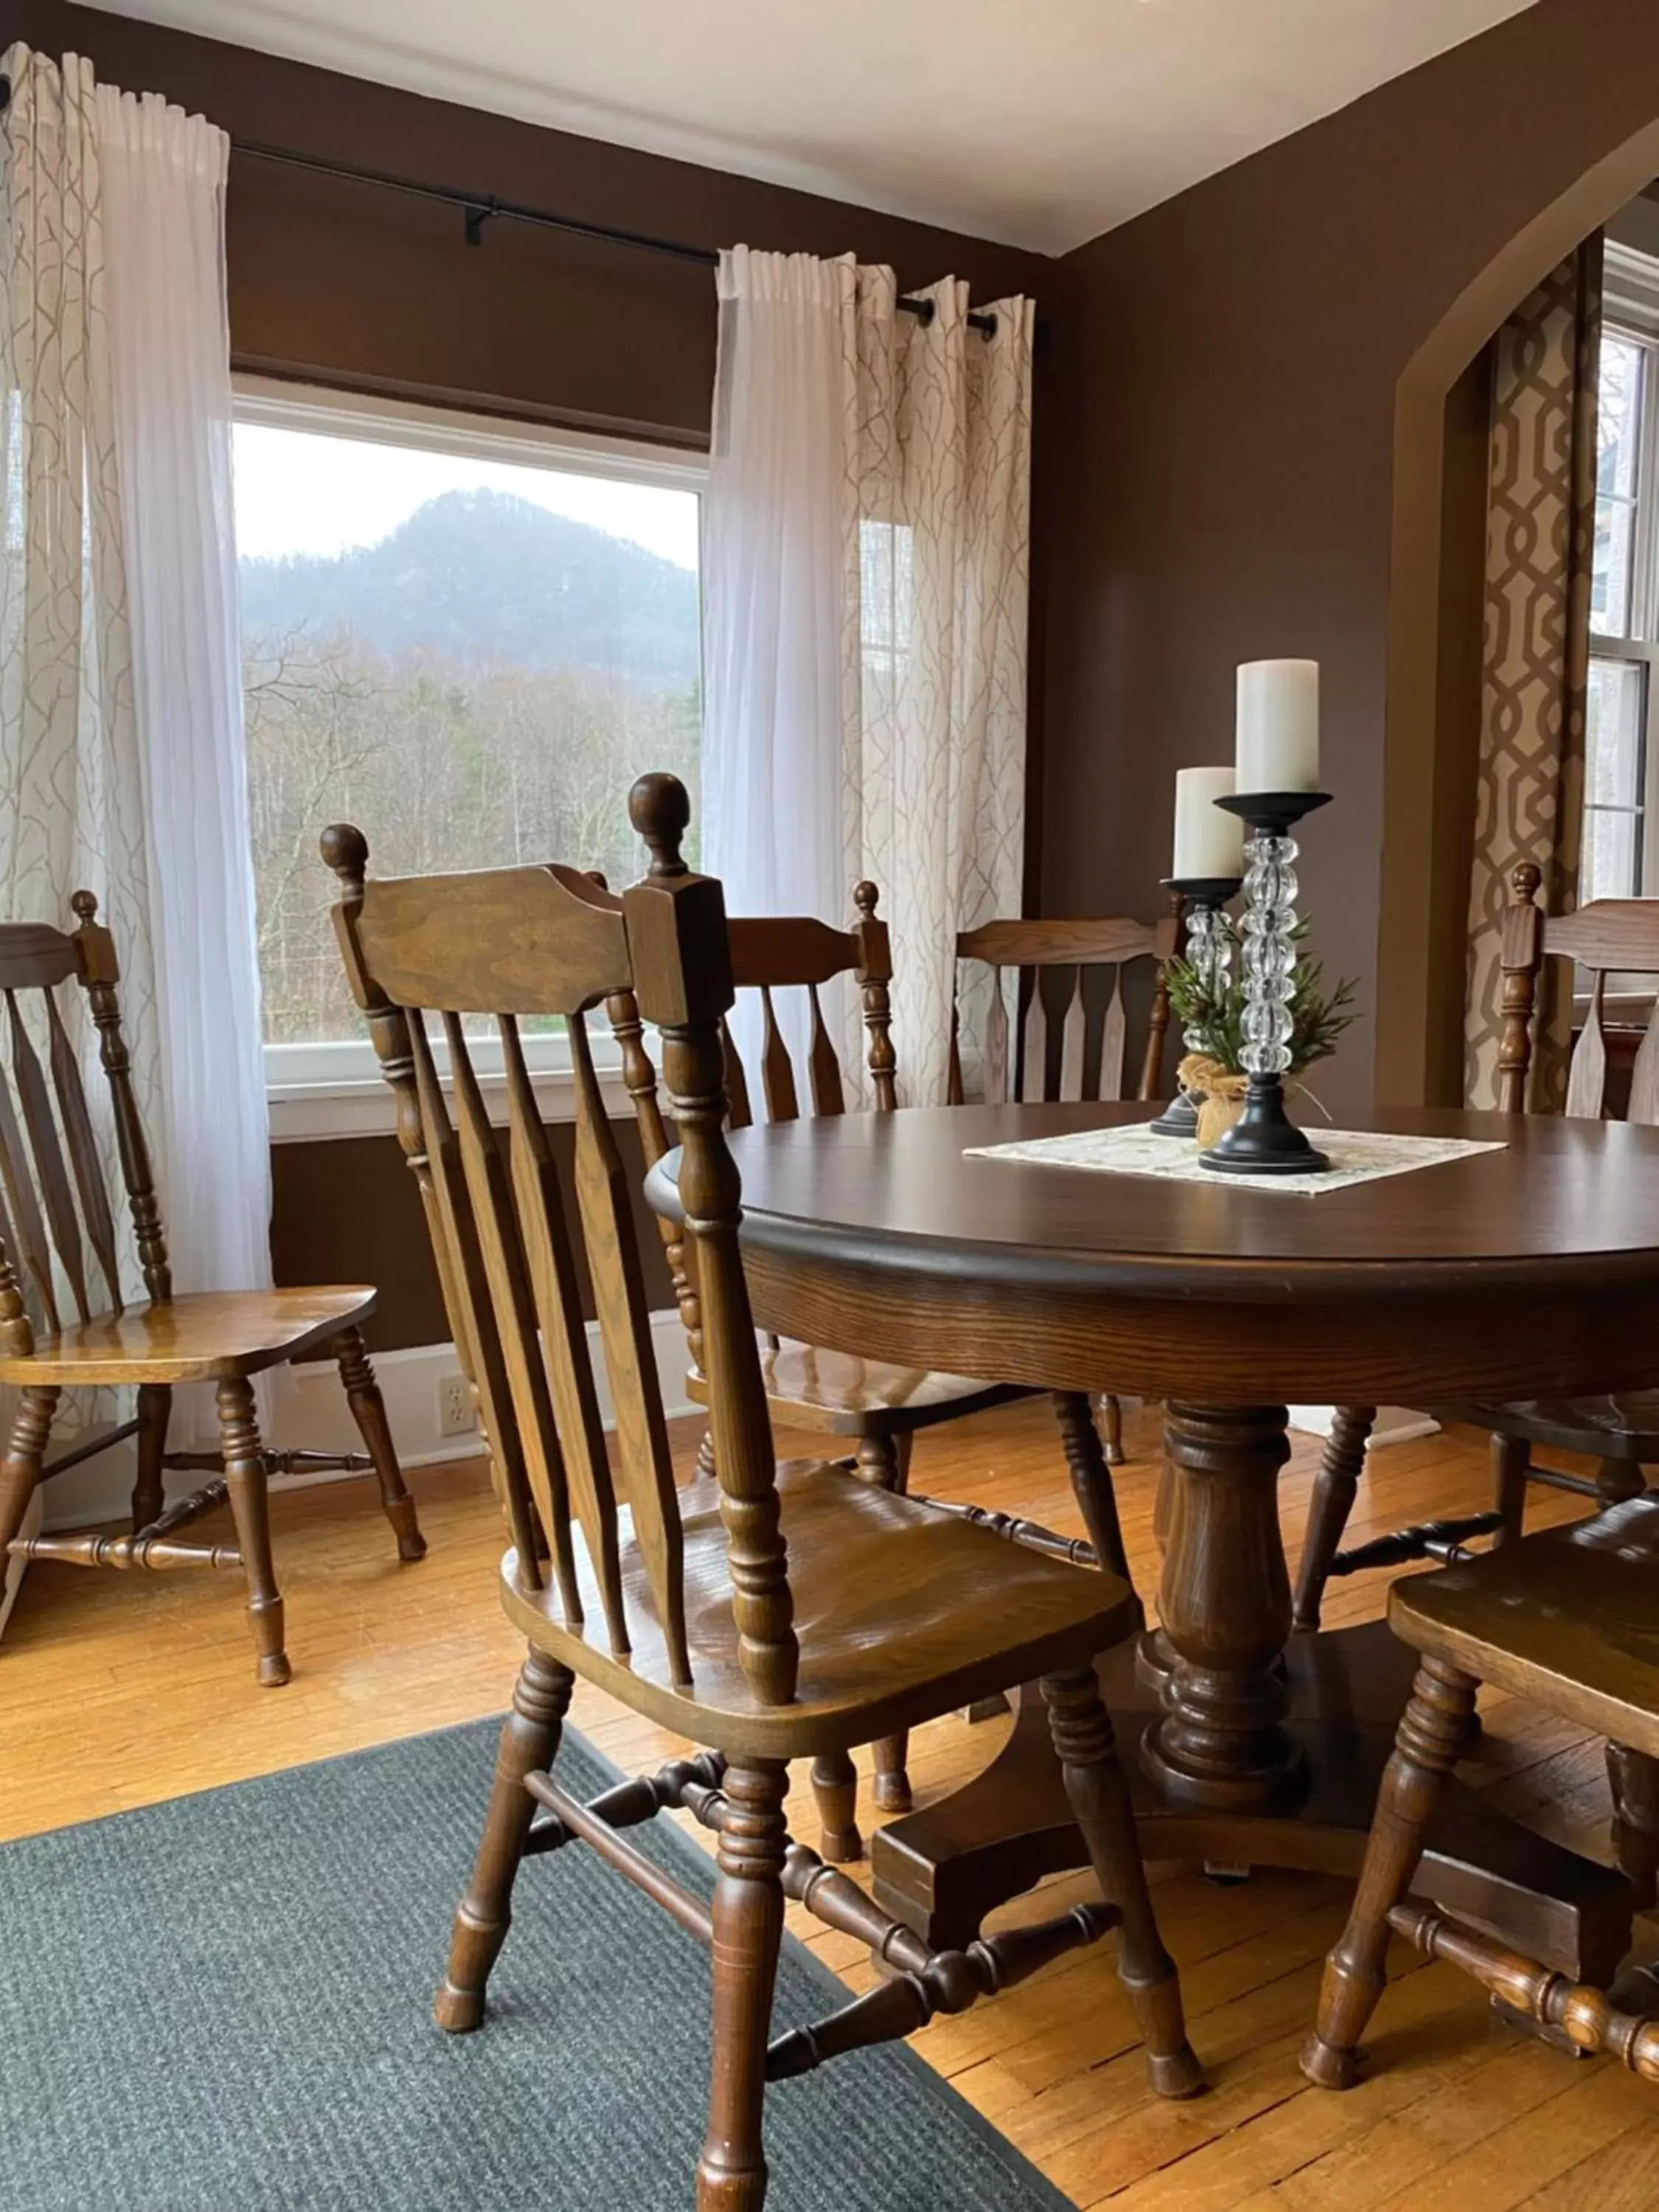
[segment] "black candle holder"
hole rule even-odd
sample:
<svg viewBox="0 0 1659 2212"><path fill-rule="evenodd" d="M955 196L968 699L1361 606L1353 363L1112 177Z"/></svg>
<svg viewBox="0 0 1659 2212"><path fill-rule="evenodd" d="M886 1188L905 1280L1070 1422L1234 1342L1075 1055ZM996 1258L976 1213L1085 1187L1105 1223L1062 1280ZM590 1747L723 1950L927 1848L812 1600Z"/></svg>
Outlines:
<svg viewBox="0 0 1659 2212"><path fill-rule="evenodd" d="M1289 833L1305 814L1329 802L1328 793L1233 793L1214 803L1243 818L1251 829L1243 881L1246 903L1243 923L1246 995L1241 1058L1248 1085L1242 1115L1200 1158L1209 1170L1236 1175L1282 1175L1326 1170L1331 1163L1288 1117L1284 1100L1284 1077L1291 1061L1291 997L1296 962L1297 843Z"/></svg>
<svg viewBox="0 0 1659 2212"><path fill-rule="evenodd" d="M1222 921L1222 911L1240 890L1242 878L1164 878L1164 888L1180 897L1186 921L1185 961L1218 992L1231 969L1232 946ZM1152 1133L1195 1140L1198 1126L1197 1105L1194 1094L1182 1088L1160 1115L1148 1125ZM1202 1038L1189 1030L1182 1034L1188 1053L1200 1049Z"/></svg>

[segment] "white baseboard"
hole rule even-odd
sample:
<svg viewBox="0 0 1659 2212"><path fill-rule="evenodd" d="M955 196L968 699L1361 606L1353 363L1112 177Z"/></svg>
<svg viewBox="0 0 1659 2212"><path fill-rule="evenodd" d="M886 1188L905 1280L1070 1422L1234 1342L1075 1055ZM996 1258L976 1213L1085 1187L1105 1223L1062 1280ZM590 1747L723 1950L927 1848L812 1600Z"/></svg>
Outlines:
<svg viewBox="0 0 1659 2212"><path fill-rule="evenodd" d="M1423 1413L1399 1407L1379 1407L1366 1449L1431 1436L1439 1431L1439 1423ZM1289 1410L1291 1429L1326 1438L1332 1434L1336 1410L1334 1406L1292 1406Z"/></svg>
<svg viewBox="0 0 1659 2212"><path fill-rule="evenodd" d="M407 1468L482 1454L484 1444L477 1431L445 1437L438 1426L439 1384L459 1369L453 1344L441 1343L374 1354L374 1362L401 1463ZM361 1451L362 1445L333 1363L316 1362L295 1365L273 1423L273 1441L288 1449ZM71 1471L46 1488L48 1529L120 1519L127 1513L133 1480L133 1447L128 1440ZM685 1392L688 1352L678 1311L665 1309L648 1316L665 1413L671 1418L696 1411ZM607 1427L613 1425L613 1412L597 1324L586 1324L602 1415ZM283 1490L355 1478L328 1472L278 1477L271 1487ZM176 1492L205 1478L174 1475L168 1490Z"/></svg>

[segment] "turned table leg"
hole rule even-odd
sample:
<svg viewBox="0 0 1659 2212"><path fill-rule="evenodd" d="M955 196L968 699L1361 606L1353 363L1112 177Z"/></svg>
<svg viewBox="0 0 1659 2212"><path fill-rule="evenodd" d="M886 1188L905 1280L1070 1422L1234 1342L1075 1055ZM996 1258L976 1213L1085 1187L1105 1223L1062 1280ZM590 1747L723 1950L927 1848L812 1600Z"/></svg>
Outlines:
<svg viewBox="0 0 1659 2212"><path fill-rule="evenodd" d="M1288 1694L1279 1661L1291 1633L1292 1602L1276 1506L1278 1476L1289 1455L1285 1407L1223 1409L1172 1403L1166 1407L1170 1527L1159 1609L1174 1663L1164 1713L1147 1729L1142 1762L1171 1802L1221 1811L1260 1810L1281 1799L1300 1776L1302 1758L1284 1729Z"/></svg>

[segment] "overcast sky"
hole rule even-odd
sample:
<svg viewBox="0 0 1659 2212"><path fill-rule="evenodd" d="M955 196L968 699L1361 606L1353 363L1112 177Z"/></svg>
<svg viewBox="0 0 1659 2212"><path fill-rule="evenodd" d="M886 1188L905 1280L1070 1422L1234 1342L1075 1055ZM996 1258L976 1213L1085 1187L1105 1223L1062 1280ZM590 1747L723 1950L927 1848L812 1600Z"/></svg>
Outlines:
<svg viewBox="0 0 1659 2212"><path fill-rule="evenodd" d="M234 430L238 551L246 558L306 554L335 555L349 548L378 544L428 500L451 490L487 489L512 494L640 544L684 568L696 567L698 502L695 493L609 481L543 467L489 462L351 439L240 423Z"/></svg>

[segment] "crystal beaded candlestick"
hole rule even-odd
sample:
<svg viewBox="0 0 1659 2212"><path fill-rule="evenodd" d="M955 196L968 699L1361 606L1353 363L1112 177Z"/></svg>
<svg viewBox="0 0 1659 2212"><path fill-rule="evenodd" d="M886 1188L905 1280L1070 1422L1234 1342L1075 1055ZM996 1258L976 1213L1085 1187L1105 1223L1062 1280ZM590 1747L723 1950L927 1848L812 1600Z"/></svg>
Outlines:
<svg viewBox="0 0 1659 2212"><path fill-rule="evenodd" d="M1211 1170L1237 1175L1279 1175L1322 1171L1331 1164L1287 1115L1283 1079L1291 1065L1296 963L1297 843L1289 833L1305 814L1328 802L1328 793L1242 793L1214 802L1242 817L1252 830L1245 857L1243 967L1246 983L1241 1060L1248 1085L1242 1117L1200 1158Z"/></svg>
<svg viewBox="0 0 1659 2212"><path fill-rule="evenodd" d="M1224 990L1231 963L1232 946L1222 911L1240 890L1240 878L1164 878L1164 888L1180 896L1187 924L1183 959L1215 998ZM1196 1138L1198 1122L1197 1106L1192 1095L1182 1089L1161 1115L1148 1126L1155 1133L1188 1139ZM1189 1054L1202 1050L1203 1036L1193 1028L1183 1030L1183 1042Z"/></svg>

